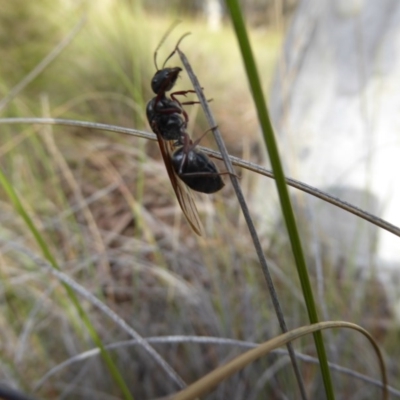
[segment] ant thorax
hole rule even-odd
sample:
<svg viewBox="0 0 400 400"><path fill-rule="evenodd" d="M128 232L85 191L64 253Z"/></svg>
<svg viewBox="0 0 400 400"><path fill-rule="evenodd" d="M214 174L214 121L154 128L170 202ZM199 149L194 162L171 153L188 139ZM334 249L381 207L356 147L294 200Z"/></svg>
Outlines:
<svg viewBox="0 0 400 400"><path fill-rule="evenodd" d="M182 110L180 104L164 96L159 100L157 102L157 96L148 102L146 109L146 115L153 132L160 135L165 140L179 140L186 127L186 123L182 116Z"/></svg>

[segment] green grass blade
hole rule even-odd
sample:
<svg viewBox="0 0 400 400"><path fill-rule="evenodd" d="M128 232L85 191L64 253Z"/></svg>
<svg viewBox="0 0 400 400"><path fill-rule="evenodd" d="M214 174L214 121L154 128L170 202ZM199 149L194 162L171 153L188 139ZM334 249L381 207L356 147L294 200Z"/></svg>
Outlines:
<svg viewBox="0 0 400 400"><path fill-rule="evenodd" d="M239 44L253 97L255 103L265 142L275 177L278 193L293 252L310 322L315 323L319 322L315 303L304 256L296 223L288 192L275 138L272 126L269 117L255 62L250 45L242 14L239 6L237 0L227 0L226 3L229 10ZM327 358L321 332L315 332L314 337L321 368L326 394L329 399L334 399L334 395L332 383L328 366Z"/></svg>
<svg viewBox="0 0 400 400"><path fill-rule="evenodd" d="M82 319L94 343L100 350L102 356L113 378L123 394L124 398L128 400L134 400L126 384L114 363L111 357L105 348L99 336L86 313L80 304L79 300L69 285L62 283L66 290L70 300L75 307L79 315ZM28 214L22 204L17 194L1 170L0 171L0 183L13 204L17 212L22 218L28 227L42 251L44 256L55 269L60 270L60 269L45 240L36 227L33 221Z"/></svg>

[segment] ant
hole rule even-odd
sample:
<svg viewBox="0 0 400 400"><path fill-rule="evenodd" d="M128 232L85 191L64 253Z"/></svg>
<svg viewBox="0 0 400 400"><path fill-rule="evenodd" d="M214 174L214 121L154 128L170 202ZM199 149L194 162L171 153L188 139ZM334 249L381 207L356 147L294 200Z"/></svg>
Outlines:
<svg viewBox="0 0 400 400"><path fill-rule="evenodd" d="M183 212L194 231L201 236L203 230L195 202L189 189L208 194L218 192L224 185L216 166L204 153L195 149L204 135L193 143L186 131L188 120L188 116L182 105L196 104L196 101L180 103L175 96L196 92L192 90L174 92L167 97L166 92L172 90L182 69L179 67L165 68L166 63L176 52L180 43L188 34L183 35L179 40L173 52L168 56L161 69L158 68L156 60L158 50L176 24L174 24L164 35L154 53L154 61L156 72L151 82L151 87L156 96L148 102L146 109L146 114L150 125L157 138L159 146L171 183Z"/></svg>

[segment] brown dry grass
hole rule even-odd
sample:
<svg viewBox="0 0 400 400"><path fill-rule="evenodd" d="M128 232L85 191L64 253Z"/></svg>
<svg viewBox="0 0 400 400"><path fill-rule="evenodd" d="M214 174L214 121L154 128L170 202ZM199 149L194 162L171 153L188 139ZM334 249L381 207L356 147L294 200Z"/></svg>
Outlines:
<svg viewBox="0 0 400 400"><path fill-rule="evenodd" d="M228 337L258 342L279 332L251 243L229 186L215 196L199 196L198 204L208 234L200 240L191 232L176 203L155 143L114 134L61 127L37 127L1 126L0 157L2 170L18 193L64 271L101 299L144 336L177 334ZM88 7L89 20L84 30L53 64L6 109L2 116L48 116L101 122L149 130L144 116L145 104L152 96L149 83L154 71L152 52L170 21L110 2ZM38 246L5 195L1 190L0 272L2 281L0 324L0 380L8 380L30 392L35 384L51 367L93 346L78 317L71 308L59 283L22 254L7 247L7 243L17 242L38 254ZM186 19L160 50L159 59L163 60L183 32L192 31L181 46L195 69L208 97L213 98L212 107L230 152L257 161L260 153L257 121L234 36L227 25L219 32L208 32L203 21ZM0 16L14 22L1 34L3 40L15 30L20 35L21 53L2 48L1 89L3 94L22 78L67 31L81 14L81 9L38 5L34 14L17 13L13 14ZM110 398L106 393L118 394L99 358L68 367L48 380L38 394L45 398L56 398L72 389L67 398ZM284 232L276 231L275 235L262 238L290 326L295 327L307 323ZM239 349L214 345L181 344L156 347L188 383L237 353ZM138 399L151 398L176 389L142 352L131 346L114 352L117 363ZM352 288L344 284L351 274L339 276L328 262L325 266L327 295L331 316L340 315L345 310L353 322L370 316L368 309L362 309L370 296L351 307ZM251 392L256 396L259 377L279 359L272 355L227 382L212 398L243 398ZM281 32L253 31L252 38L262 77L267 89L280 44ZM260 394L280 399L282 386L286 396L296 397L296 387L289 367L279 366ZM329 338L332 346L347 340L352 343L342 363L373 375L364 346L355 344L357 338L343 335ZM124 340L128 336L86 302L85 306L106 344ZM194 106L190 111L190 130L195 138L207 128L203 117ZM319 394L317 367L304 365L303 373L312 394ZM381 341L395 343L397 332L377 324ZM341 376L342 394L363 386ZM242 182L247 197L253 190L252 177L243 173ZM312 339L303 341L295 348L308 350ZM177 88L188 88L189 82L184 76ZM369 321L375 321L381 311L375 311ZM41 52L28 45L41 43Z"/></svg>

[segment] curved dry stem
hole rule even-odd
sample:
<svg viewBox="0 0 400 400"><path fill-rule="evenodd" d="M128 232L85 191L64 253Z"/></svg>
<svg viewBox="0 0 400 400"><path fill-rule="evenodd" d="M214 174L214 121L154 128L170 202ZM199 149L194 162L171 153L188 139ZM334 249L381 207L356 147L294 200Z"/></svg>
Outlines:
<svg viewBox="0 0 400 400"><path fill-rule="evenodd" d="M314 187L297 180L286 177L287 184L293 187L338 207L359 217L399 237L400 237L400 228L366 211ZM94 129L119 133L155 141L157 140L155 134L139 130L112 125L83 121L53 118L4 118L0 120L0 124L28 124L32 125L39 124L46 124L79 127L90 129ZM264 176L274 179L273 172L257 164L229 155L232 164ZM199 146L198 148L210 156L219 160L223 160L221 153L214 150Z"/></svg>
<svg viewBox="0 0 400 400"><path fill-rule="evenodd" d="M164 336L146 337L145 340L151 344L181 344L186 343L225 346L247 349L251 349L256 348L259 344L257 343L227 338L206 336L169 335L171 336ZM37 386L42 386L42 384L52 376L63 369L71 366L75 364L99 355L100 353L99 348L93 348L76 355L51 368L41 379ZM384 387L381 381L365 375L346 367L330 362L329 366L331 370L356 379L366 383L380 388ZM109 344L104 347L108 350L119 349L134 346L140 346L139 342L133 339ZM296 351L295 354L297 359L307 363L318 364L319 360L315 357L310 356ZM400 391L395 388L388 385L387 387L390 394L400 399ZM288 356L287 350L281 349L274 349L270 353L282 356Z"/></svg>
<svg viewBox="0 0 400 400"><path fill-rule="evenodd" d="M255 361L269 353L273 350L294 340L303 336L322 330L336 328L347 328L355 330L363 334L370 342L377 356L381 372L382 380L382 400L388 400L387 378L385 365L382 354L377 343L368 331L358 325L343 321L328 321L298 328L280 335L237 357L228 363L218 368L206 375L177 394L169 397L172 400L192 400L207 393L221 382Z"/></svg>

